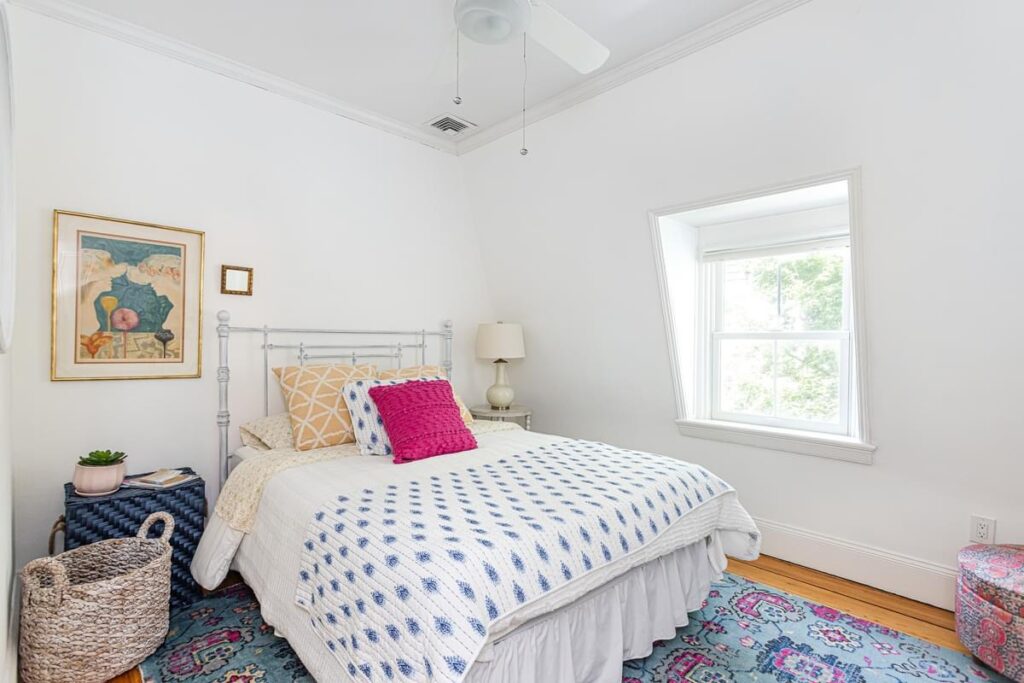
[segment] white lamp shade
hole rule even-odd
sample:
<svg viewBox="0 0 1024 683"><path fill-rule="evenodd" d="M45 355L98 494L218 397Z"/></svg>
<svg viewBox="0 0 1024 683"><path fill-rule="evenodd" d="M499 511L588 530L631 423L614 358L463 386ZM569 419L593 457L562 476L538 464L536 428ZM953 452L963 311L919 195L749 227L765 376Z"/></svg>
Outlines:
<svg viewBox="0 0 1024 683"><path fill-rule="evenodd" d="M521 324L499 322L495 323L479 324L476 339L476 354L478 358L491 360L502 359L507 360L525 358L525 349L523 332Z"/></svg>

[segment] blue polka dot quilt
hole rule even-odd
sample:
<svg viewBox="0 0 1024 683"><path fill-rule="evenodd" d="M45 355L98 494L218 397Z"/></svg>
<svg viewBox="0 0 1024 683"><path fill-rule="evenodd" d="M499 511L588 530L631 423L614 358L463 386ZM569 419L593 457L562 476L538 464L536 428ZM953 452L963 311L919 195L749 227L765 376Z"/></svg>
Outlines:
<svg viewBox="0 0 1024 683"><path fill-rule="evenodd" d="M517 614L537 615L555 595L567 595L571 588L609 580L639 564L693 542L693 533L729 532L745 541L744 555L756 555L760 536L747 514L719 514L725 500L740 511L733 488L705 468L676 459L618 448L600 443L552 437L518 449L481 449L392 468L388 476L338 483L337 494L321 503L307 524L294 602L308 613L309 622L327 650L355 680L461 682L490 637ZM678 533L685 525L690 536Z"/></svg>

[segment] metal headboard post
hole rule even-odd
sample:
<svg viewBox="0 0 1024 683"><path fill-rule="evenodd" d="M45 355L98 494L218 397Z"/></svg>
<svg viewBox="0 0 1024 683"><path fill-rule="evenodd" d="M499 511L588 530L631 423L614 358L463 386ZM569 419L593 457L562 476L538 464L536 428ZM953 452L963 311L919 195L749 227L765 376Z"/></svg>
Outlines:
<svg viewBox="0 0 1024 683"><path fill-rule="evenodd" d="M217 418L219 433L220 481L221 487L229 474L229 428L231 424L229 406L229 388L230 376L228 347L231 334L248 333L261 335L263 356L263 407L265 416L269 416L270 390L270 352L274 350L297 350L299 364L303 365L309 360L319 361L329 359L357 362L368 359L391 359L399 369L403 364L403 351L417 349L420 365L426 364L427 337L438 337L440 364L449 380L453 371L453 324L451 320L444 321L440 331L352 330L257 327L230 327L230 313L219 310L217 330L219 346L219 362L217 374L219 400ZM400 338L396 342L387 344L360 343L352 344L310 344L300 340L298 344L275 344L270 340L273 334L298 335L322 335L387 336ZM412 344L401 341L402 337L413 339ZM328 352L310 354L309 350Z"/></svg>
<svg viewBox="0 0 1024 683"><path fill-rule="evenodd" d="M272 345L269 342L269 328L265 325L262 330L263 342L262 346L263 350L263 382L264 404L264 416L269 418L269 375L270 371L269 362L269 353L272 349Z"/></svg>
<svg viewBox="0 0 1024 683"><path fill-rule="evenodd" d="M442 322L443 329L442 334L442 366L449 381L452 381L453 365L453 321L449 319Z"/></svg>
<svg viewBox="0 0 1024 683"><path fill-rule="evenodd" d="M219 363L217 374L219 401L219 407L217 415L217 422L219 430L220 468L220 485L222 486L228 475L228 459L230 415L228 397L230 374L228 352L228 344L230 315L227 311L223 310L217 313L218 323L217 330L219 345Z"/></svg>

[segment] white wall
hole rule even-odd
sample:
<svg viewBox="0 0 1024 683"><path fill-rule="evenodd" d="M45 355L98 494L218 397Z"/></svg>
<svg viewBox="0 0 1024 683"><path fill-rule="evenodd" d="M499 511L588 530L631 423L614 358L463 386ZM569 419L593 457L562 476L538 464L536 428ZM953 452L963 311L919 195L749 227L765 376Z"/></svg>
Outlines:
<svg viewBox="0 0 1024 683"><path fill-rule="evenodd" d="M456 334L456 386L470 400L479 393L488 369L472 359L473 333L477 322L492 318L479 253L456 158L129 45L15 7L12 13L17 113L19 244L18 320L13 367L18 565L45 552L46 535L63 504L62 482L69 481L76 457L94 448L115 448L129 453L130 470L141 471L159 466L193 465L215 486L217 467L215 311L230 308L236 324L303 326L437 328L444 317L454 319ZM51 217L55 207L206 230L204 370L201 380L49 382ZM255 295L251 298L219 295L219 267L224 263L255 267Z"/></svg>
<svg viewBox="0 0 1024 683"><path fill-rule="evenodd" d="M11 354L0 354L0 680L15 681L17 640L17 610L12 603L14 594L15 572L13 556L14 532L14 519L12 479L11 426L11 361Z"/></svg>
<svg viewBox="0 0 1024 683"><path fill-rule="evenodd" d="M764 524L767 551L940 604L951 604L950 568L968 537L968 515L979 512L998 518L998 541L1024 543L1022 372L1021 255L1024 251L1024 205L1019 198L1024 181L1024 92L1010 85L1024 80L1024 55L1019 38L1024 6L1015 0L906 2L883 0L817 0L530 127L528 158L518 156L519 139L512 135L462 158L497 314L526 325L529 358L511 369L521 400L534 406L536 428L658 451L705 463L736 486L745 504ZM647 211L855 167L863 171L863 233L871 422L877 449L875 465L865 466L682 437L675 431L672 385L648 226Z"/></svg>

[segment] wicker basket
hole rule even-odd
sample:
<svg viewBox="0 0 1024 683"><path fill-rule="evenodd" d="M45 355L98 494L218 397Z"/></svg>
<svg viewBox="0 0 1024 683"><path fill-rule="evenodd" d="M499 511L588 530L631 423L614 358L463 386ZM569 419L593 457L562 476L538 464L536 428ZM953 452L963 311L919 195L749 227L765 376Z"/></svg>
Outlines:
<svg viewBox="0 0 1024 683"><path fill-rule="evenodd" d="M21 630L19 650L21 675L25 683L85 683L105 681L139 664L163 643L168 629L171 551L169 542L174 526L173 518L167 512L154 512L143 522L136 537L101 541L29 563L21 572L22 588ZM158 520L165 524L160 539L146 539L150 526Z"/></svg>

